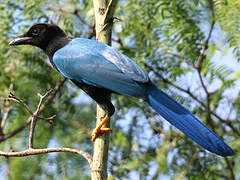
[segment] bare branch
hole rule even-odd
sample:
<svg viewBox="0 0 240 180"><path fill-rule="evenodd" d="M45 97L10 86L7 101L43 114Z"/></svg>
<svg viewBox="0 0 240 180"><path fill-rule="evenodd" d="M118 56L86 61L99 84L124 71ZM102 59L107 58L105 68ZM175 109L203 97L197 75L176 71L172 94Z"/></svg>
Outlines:
<svg viewBox="0 0 240 180"><path fill-rule="evenodd" d="M0 136L3 136L4 135L3 130L4 127L8 118L10 113L12 109L13 108L7 107L3 116L1 120L0 129ZM0 113L1 115L1 111Z"/></svg>
<svg viewBox="0 0 240 180"><path fill-rule="evenodd" d="M18 102L16 103L22 104L31 115L33 115L33 113L29 106L21 99L20 99L15 96L14 95L11 91L7 99L5 100L13 101Z"/></svg>
<svg viewBox="0 0 240 180"><path fill-rule="evenodd" d="M207 109L209 115L210 107L210 94L207 89L206 85L204 84L203 79L201 73L201 65L204 58L205 51L207 50L210 38L211 38L213 30L215 24L215 20L214 22L213 20L209 31L208 36L203 46L200 54L198 58L197 65L196 63L194 67L197 69L197 72L200 80L200 82L207 96Z"/></svg>
<svg viewBox="0 0 240 180"><path fill-rule="evenodd" d="M207 101L206 104L207 117L207 121L210 125L212 127L213 131L215 131L215 127L212 120L211 115L210 99L211 94L210 93L207 88L207 87L204 82L203 79L201 72L201 68L202 62L204 58L205 52L208 48L210 38L211 38L215 23L215 20L213 20L211 24L211 26L209 31L208 36L203 46L200 54L197 61L197 64L193 67L197 69L197 73L199 77L201 85L207 97L206 98ZM212 8L212 15L214 19L214 11Z"/></svg>
<svg viewBox="0 0 240 180"><path fill-rule="evenodd" d="M50 117L46 118L44 117L40 117L38 116L39 112L40 109L44 98L48 96L53 90L49 90L45 95L41 95L39 92L38 95L40 98L40 100L36 111L33 113L29 106L21 99L13 95L13 93L10 93L9 97L6 99L5 100L18 102L19 103L23 105L27 110L29 112L31 116L37 116L38 119L46 120L48 122L52 125L54 125L54 122L52 120L57 116L55 115L54 115ZM8 116L8 113L7 114Z"/></svg>
<svg viewBox="0 0 240 180"><path fill-rule="evenodd" d="M45 102L45 103L42 104L39 110L39 112L40 112L45 109L46 106L55 98L56 94L63 86L67 79L67 78L64 77L64 78L60 80L53 90L48 96L48 97Z"/></svg>
<svg viewBox="0 0 240 180"><path fill-rule="evenodd" d="M55 148L37 149L33 149L33 142L34 132L39 113L45 108L42 107L46 107L46 101L44 105L43 102L44 98L48 97L49 96L53 99L57 91L58 91L65 81L66 79L65 77L64 79L60 81L60 83L56 86L54 90L52 90L48 91L45 95L41 95L39 92L38 95L40 98L36 111L33 113L29 107L24 101L19 98L15 97L11 92L7 100L12 100L17 102L23 105L28 111L31 115L25 124L11 133L12 134L8 134L8 138L15 133L17 133L16 130L20 130L24 127L25 128L31 121L31 124L29 136L29 149L19 152L13 152L11 149L10 152L6 152L0 151L0 156L11 157L19 157L33 155L49 153L54 152L69 152L81 155L87 160L91 168L92 162L92 157L86 152L75 149L69 148ZM55 115L48 118L40 118L46 120L51 120L57 115ZM47 103L49 103L51 99L48 99ZM6 135L5 138L7 137Z"/></svg>
<svg viewBox="0 0 240 180"><path fill-rule="evenodd" d="M207 96L207 109L209 115L210 107L210 94L207 89L206 85L204 84L203 79L201 73L201 65L204 58L205 52L208 48L209 41L212 35L213 29L214 29L215 21L213 20L211 24L210 30L209 31L208 36L203 46L200 54L198 58L197 63L194 67L197 69L198 77L199 75L200 82ZM213 11L213 15L214 17L214 13Z"/></svg>
<svg viewBox="0 0 240 180"><path fill-rule="evenodd" d="M31 122L30 130L29 135L29 149L33 148L33 142L35 129L37 120L37 117L35 116L33 116Z"/></svg>
<svg viewBox="0 0 240 180"><path fill-rule="evenodd" d="M8 109L7 107L3 117L1 121L1 126L0 124L1 130L5 125L5 124L10 112L11 112L11 108L9 106Z"/></svg>
<svg viewBox="0 0 240 180"><path fill-rule="evenodd" d="M23 124L17 128L15 129L11 132L0 137L0 142L1 142L12 137L23 130L24 129L30 124L32 116L30 117L29 117L27 121Z"/></svg>
<svg viewBox="0 0 240 180"><path fill-rule="evenodd" d="M56 152L69 152L81 155L82 156L87 160L91 168L92 162L92 156L86 152L80 150L69 148L46 148L44 149L29 149L24 151L18 152L6 152L0 151L0 156L11 157L20 157L34 155L49 153Z"/></svg>
<svg viewBox="0 0 240 180"><path fill-rule="evenodd" d="M52 125L56 126L54 125L56 125L54 121L53 121L56 116L56 115L57 114L53 115L47 118L43 117L39 117L38 115L38 119L45 120Z"/></svg>
<svg viewBox="0 0 240 180"><path fill-rule="evenodd" d="M56 94L61 88L64 84L66 82L67 78L62 78L64 79L61 79L55 87L53 91L49 94L47 99L46 99L45 103L43 103L39 109L39 113L44 110L49 103L55 98ZM29 125L32 119L32 114L26 121L26 122L11 132L5 135L0 137L0 142L1 142L7 139L12 137L23 130L24 129ZM49 118L50 120L52 117ZM43 118L46 119L49 119L47 118ZM40 118L40 119L44 119L42 118Z"/></svg>
<svg viewBox="0 0 240 180"><path fill-rule="evenodd" d="M51 90L50 90L43 95L39 94L41 93L36 94L40 97L40 99L36 112L38 114L43 101L45 97L49 96L51 92L53 92L52 88Z"/></svg>
<svg viewBox="0 0 240 180"><path fill-rule="evenodd" d="M40 98L36 111L33 113L29 106L21 99L13 95L14 94L10 92L10 94L7 99L7 100L11 100L17 102L21 104L25 107L32 117L30 122L31 122L29 138L29 148L33 148L33 142L34 132L36 124L40 110L42 104L45 97L46 98L52 91L53 93L53 90L49 90L45 95L41 95L39 92L38 95ZM40 119L48 120L47 122L51 122L50 120L53 120L54 117L56 117L56 115L54 115L49 118L42 118Z"/></svg>
<svg viewBox="0 0 240 180"><path fill-rule="evenodd" d="M212 121L211 116L211 112L210 101L210 97L211 95L206 86L204 82L203 83L203 78L200 71L200 68L198 68L197 71L197 73L199 77L202 88L203 88L206 95L206 99L207 101L205 106L206 108L205 107L207 114L207 121L211 126L213 129L213 131L215 131L215 127Z"/></svg>
<svg viewBox="0 0 240 180"><path fill-rule="evenodd" d="M44 98L45 98L54 90L50 90L46 93L44 94L46 95L41 95L39 92L38 95L40 98L38 106L35 112L32 114L32 118L31 123L29 137L29 149L32 148L33 148L33 146L34 134L37 121L40 108L43 102ZM56 115L52 116L49 118L52 119L54 117L56 117ZM48 117L47 119L49 119ZM49 120L48 122L50 122Z"/></svg>
<svg viewBox="0 0 240 180"><path fill-rule="evenodd" d="M211 37L214 27L215 23L215 21L212 21L212 22L208 36L203 46L200 54L197 61L197 65L196 63L194 67L197 69L199 69L201 66L202 61L204 57L205 52L208 48L209 41Z"/></svg>

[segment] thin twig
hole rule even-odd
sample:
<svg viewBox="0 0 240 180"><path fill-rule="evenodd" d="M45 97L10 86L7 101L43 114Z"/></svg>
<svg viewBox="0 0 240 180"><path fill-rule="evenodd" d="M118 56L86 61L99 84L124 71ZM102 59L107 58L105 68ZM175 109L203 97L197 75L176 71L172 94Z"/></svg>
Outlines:
<svg viewBox="0 0 240 180"><path fill-rule="evenodd" d="M195 69L201 68L202 61L204 57L205 52L208 48L209 41L211 37L214 27L215 23L215 21L212 21L209 33L208 32L208 36L203 46L200 54L198 58L197 62L194 67L197 68Z"/></svg>
<svg viewBox="0 0 240 180"><path fill-rule="evenodd" d="M62 78L64 79L61 79L55 87L53 91L51 92L46 100L41 106L39 109L39 113L44 110L49 103L55 98L56 94L61 88L64 84L66 82L67 78ZM23 130L24 129L29 125L32 119L32 116L30 116L26 121L24 124L20 125L20 126L9 133L1 137L0 138L0 142L1 142L7 139L12 137Z"/></svg>
<svg viewBox="0 0 240 180"><path fill-rule="evenodd" d="M53 90L49 90L45 95L41 95L39 92L38 95L40 98L36 111L33 113L29 106L21 99L15 96L14 95L14 94L10 92L10 95L9 95L7 100L11 100L17 102L21 104L25 107L32 117L31 119L31 123L29 137L29 148L33 148L33 142L34 132L36 124L38 117L39 112L44 99L45 98L52 92L53 92ZM56 115L55 115L48 118L42 118L40 119L49 120L46 122L50 122L51 119L52 121L55 116L56 118Z"/></svg>
<svg viewBox="0 0 240 180"><path fill-rule="evenodd" d="M48 91L43 95L42 96L39 92L38 95L40 98L40 99L36 112L39 112L42 104L43 100L51 94L54 90L52 89Z"/></svg>
<svg viewBox="0 0 240 180"><path fill-rule="evenodd" d="M23 105L28 111L31 115L31 118L27 122L31 121L31 124L29 136L29 147L27 150L19 152L14 152L11 150L10 152L6 152L0 151L0 155L2 156L9 157L17 157L33 155L48 153L55 152L69 152L78 154L83 156L88 162L91 168L92 161L92 157L86 152L75 149L69 148L55 148L37 149L33 149L33 142L34 132L36 124L38 118L38 114L43 110L42 106L44 98L48 97L51 93L57 94L56 93L56 91L58 91L60 87L60 85L62 86L66 79L62 80L64 81L60 81L60 84L57 85L54 91L52 90L48 91L45 95L41 95L39 92L38 95L40 98L36 111L33 113L29 107L24 101L19 98L16 97L11 93L10 92L9 99L17 102ZM55 115L48 118L41 118L44 119L52 119L56 116ZM55 97L52 94L51 98ZM45 102L44 107L46 107L46 103ZM26 123L24 124L27 125Z"/></svg>
<svg viewBox="0 0 240 180"><path fill-rule="evenodd" d="M210 97L210 93L209 93L205 84L203 81L203 79L201 73L201 65L204 58L205 51L207 50L210 38L211 38L215 23L215 21L213 21L211 25L210 30L208 34L208 36L205 42L203 47L202 48L201 52L198 58L197 64L194 66L197 70L198 75L200 80L200 82L207 96L207 105L208 109L206 110L210 111L210 101L209 103Z"/></svg>
<svg viewBox="0 0 240 180"><path fill-rule="evenodd" d="M208 36L203 46L200 54L197 61L197 64L195 64L194 68L196 68L198 76L200 80L201 85L206 95L206 107L207 117L207 121L210 125L212 127L213 131L215 131L215 127L211 117L211 112L210 101L211 95L207 88L207 87L204 82L203 79L201 72L201 66L204 59L205 52L208 48L210 38L211 38L215 23L215 20L213 20L211 24L210 30L209 31ZM212 9L212 13L214 19L214 12Z"/></svg>
<svg viewBox="0 0 240 180"><path fill-rule="evenodd" d="M7 107L3 116L1 120L0 129L0 136L3 136L4 134L3 130L7 120L12 109L11 107Z"/></svg>
<svg viewBox="0 0 240 180"><path fill-rule="evenodd" d="M0 126L2 130L5 125L6 121L8 118L10 111L11 113L12 108L8 107L7 109L6 107L6 110L1 121L1 125Z"/></svg>
<svg viewBox="0 0 240 180"><path fill-rule="evenodd" d="M90 155L86 152L80 150L69 148L46 148L44 149L29 149L24 151L16 152L6 152L0 151L0 156L11 157L18 157L34 155L41 154L56 152L69 152L81 155L82 156L87 160L91 168L92 160L92 156Z"/></svg>
<svg viewBox="0 0 240 180"><path fill-rule="evenodd" d="M41 95L39 92L38 95L40 98L39 103L36 110L32 115L31 126L30 125L29 141L29 149L32 148L33 148L33 146L34 134L37 121L40 108L43 102L44 98L45 98L54 90L50 90L46 93L44 94L46 95ZM56 116L51 116L54 117Z"/></svg>
<svg viewBox="0 0 240 180"><path fill-rule="evenodd" d="M37 120L37 117L35 116L33 116L31 122L29 136L29 149L32 149L33 147L33 142L35 129Z"/></svg>
<svg viewBox="0 0 240 180"><path fill-rule="evenodd" d="M39 110L39 112L40 112L45 109L46 106L55 98L56 94L63 86L67 79L68 78L63 77L65 78L61 79L55 87L53 91L49 94L47 100L46 98L45 103L42 104Z"/></svg>
<svg viewBox="0 0 240 180"><path fill-rule="evenodd" d="M33 115L33 113L29 106L21 99L20 99L15 96L14 95L11 91L7 99L5 100L14 101L18 103L23 105L28 112L32 115Z"/></svg>
<svg viewBox="0 0 240 180"><path fill-rule="evenodd" d="M40 114L35 112L39 112L40 108L42 104L43 99L50 94L53 90L48 91L42 98L42 95L38 93L38 97L39 95L41 98L38 105L37 110L33 113L30 107L21 99L13 95L14 94L10 92L10 93L9 97L4 100L13 101L14 101L18 103L23 105L27 110L30 114L32 116L37 116L38 119L46 120L48 122L52 125L54 125L54 122L52 120L57 116L55 115L54 115L50 117L47 118L43 117L39 117L38 114Z"/></svg>
<svg viewBox="0 0 240 180"><path fill-rule="evenodd" d="M56 113L55 115L53 115L49 117L45 118L46 117L39 117L38 115L38 119L49 121L47 122L50 123L52 125L56 125L54 121L52 120L56 117Z"/></svg>
<svg viewBox="0 0 240 180"><path fill-rule="evenodd" d="M210 97L211 95L206 86L204 82L203 83L203 78L200 71L200 68L198 68L197 71L198 77L199 77L202 88L203 88L206 95L206 100L207 100L205 108L207 113L207 121L210 125L212 127L213 131L215 131L215 127L212 121L211 116L211 112L210 101Z"/></svg>

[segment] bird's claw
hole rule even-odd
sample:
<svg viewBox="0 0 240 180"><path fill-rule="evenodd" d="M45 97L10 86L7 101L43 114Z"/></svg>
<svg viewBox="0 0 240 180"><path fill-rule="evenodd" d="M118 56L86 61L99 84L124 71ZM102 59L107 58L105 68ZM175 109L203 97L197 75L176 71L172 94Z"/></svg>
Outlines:
<svg viewBox="0 0 240 180"><path fill-rule="evenodd" d="M92 142L94 142L97 137L102 134L102 133L111 131L111 129L109 128L102 128L103 125L109 120L109 116L107 114L97 127L93 130L92 135Z"/></svg>
<svg viewBox="0 0 240 180"><path fill-rule="evenodd" d="M92 142L94 142L98 136L104 133L104 132L108 132L112 130L109 128L103 128L99 129L95 128L92 133Z"/></svg>

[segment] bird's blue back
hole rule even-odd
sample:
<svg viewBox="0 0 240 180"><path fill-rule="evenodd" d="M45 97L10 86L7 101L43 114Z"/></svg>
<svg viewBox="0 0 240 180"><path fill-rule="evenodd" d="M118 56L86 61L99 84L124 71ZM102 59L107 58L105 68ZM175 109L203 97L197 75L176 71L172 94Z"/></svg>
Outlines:
<svg viewBox="0 0 240 180"><path fill-rule="evenodd" d="M131 60L123 54L104 44L97 41L81 38L74 39L68 44L54 53L53 61L59 71L66 77L73 80L91 85L108 89L120 94L125 94L145 99L146 97L146 87L141 83L145 83L149 81L148 75L138 66Z"/></svg>

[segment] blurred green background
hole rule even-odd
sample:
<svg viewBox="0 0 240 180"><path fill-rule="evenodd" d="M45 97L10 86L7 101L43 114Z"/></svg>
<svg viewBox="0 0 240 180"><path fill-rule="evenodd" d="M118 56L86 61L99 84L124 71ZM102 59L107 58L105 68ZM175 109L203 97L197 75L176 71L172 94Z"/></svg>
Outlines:
<svg viewBox="0 0 240 180"><path fill-rule="evenodd" d="M119 0L115 14L122 21L116 21L113 26L112 46L136 61L144 70L148 72L151 79L162 89L181 103L197 116L211 129L227 142L237 152L234 157L223 158L207 152L165 121L140 100L124 96L113 95L113 101L116 107L116 112L111 121L112 128L108 169L108 174L117 179L137 179L141 180L176 179L224 179L235 180L240 179L240 159L239 155L240 141L240 100L239 96L240 90L240 2L236 0L187 0L183 1L175 0ZM23 33L33 24L41 22L56 23L72 37L82 37L95 39L93 31L94 26L93 7L92 1L86 0L26 0L12 1L2 0L0 4L0 117L1 124L0 131L0 149L4 151L20 151L28 148L28 126L10 138L3 138L25 123L29 116L28 112L19 104L4 101L10 91L23 100L35 111L39 98L36 93L44 93L55 86L62 78L60 74L52 69L45 54L39 49L29 46L9 47L8 43L13 38ZM35 148L56 147L72 147L92 153L91 137L87 131L95 127L95 114L96 104L68 80L54 98L41 113L42 118L56 114L56 126L52 126L42 120L38 121L35 138ZM61 179L67 180L84 179L90 179L90 169L86 160L79 156L68 153L54 153L20 158L10 158L0 157L0 180ZM3 119L8 113L8 119Z"/></svg>

